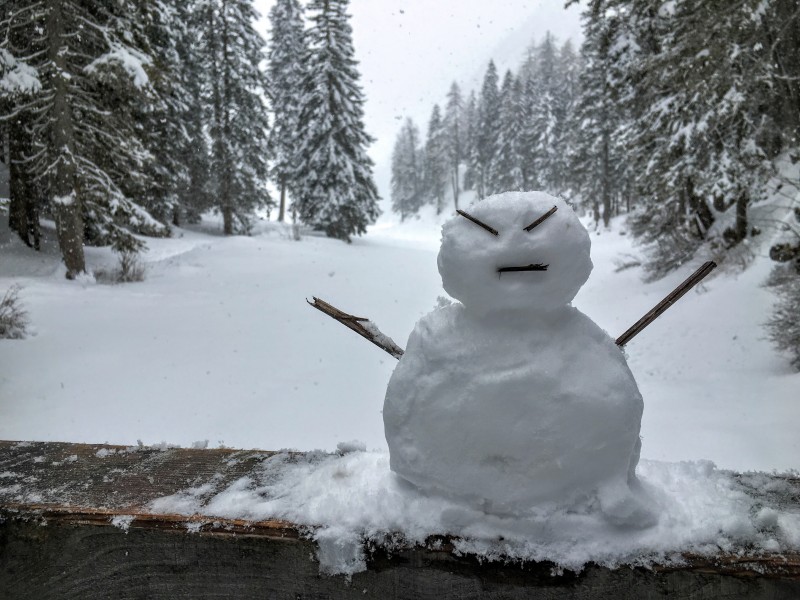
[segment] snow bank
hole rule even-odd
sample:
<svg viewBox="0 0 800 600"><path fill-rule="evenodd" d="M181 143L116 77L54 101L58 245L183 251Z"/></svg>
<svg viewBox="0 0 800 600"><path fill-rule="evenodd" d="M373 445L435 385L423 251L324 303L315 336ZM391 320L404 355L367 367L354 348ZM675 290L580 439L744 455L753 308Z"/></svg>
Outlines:
<svg viewBox="0 0 800 600"><path fill-rule="evenodd" d="M455 535L455 552L476 554L490 560L554 562L558 568L580 571L589 561L609 567L624 565L680 564L682 551L711 556L723 552L741 554L746 547L752 553L800 550L800 512L783 508L780 499L800 491L798 483L755 473L740 476L718 469L709 461L673 463L641 461L638 476L650 492L661 520L648 530L616 527L592 512L591 505L568 511L547 505L531 508L524 516L508 517L487 514L438 497L426 496L391 473L387 452L352 452L340 457L317 453L302 455L284 453L268 457L257 471L238 480L220 493L210 495L207 486L188 489L175 495L155 500L149 508L156 512L256 520L285 519L305 528L319 546L318 557L322 573L352 574L366 569L365 543L373 542L384 547L423 544L430 535Z"/></svg>

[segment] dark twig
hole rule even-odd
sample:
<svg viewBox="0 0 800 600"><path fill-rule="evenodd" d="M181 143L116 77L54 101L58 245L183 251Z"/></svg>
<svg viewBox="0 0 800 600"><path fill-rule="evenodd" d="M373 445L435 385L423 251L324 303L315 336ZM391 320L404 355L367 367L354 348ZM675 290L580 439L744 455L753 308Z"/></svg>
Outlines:
<svg viewBox="0 0 800 600"><path fill-rule="evenodd" d="M326 302L314 297L312 302L307 300L308 304L333 318L379 347L398 360L404 354L404 350L397 345L393 340L384 334L368 319L352 315L344 312Z"/></svg>
<svg viewBox="0 0 800 600"><path fill-rule="evenodd" d="M553 206L549 211L537 219L531 224L524 228L525 231L529 232L555 213L559 207Z"/></svg>
<svg viewBox="0 0 800 600"><path fill-rule="evenodd" d="M662 314L679 299L711 272L717 265L712 261L708 261L682 283L665 298L647 313L638 321L618 338L615 343L621 347L626 344L646 327Z"/></svg>
<svg viewBox="0 0 800 600"><path fill-rule="evenodd" d="M530 264L526 266L507 267L497 268L498 273L511 272L538 271L547 271L549 265L541 264Z"/></svg>
<svg viewBox="0 0 800 600"><path fill-rule="evenodd" d="M493 234L493 235L498 236L499 232L495 229L484 223L462 210L457 210L456 213L462 216Z"/></svg>

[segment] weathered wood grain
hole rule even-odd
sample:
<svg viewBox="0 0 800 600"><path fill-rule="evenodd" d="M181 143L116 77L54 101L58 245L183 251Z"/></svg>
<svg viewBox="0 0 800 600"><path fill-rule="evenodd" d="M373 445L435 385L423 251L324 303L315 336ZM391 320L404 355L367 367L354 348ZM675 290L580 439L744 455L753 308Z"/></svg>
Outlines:
<svg viewBox="0 0 800 600"><path fill-rule="evenodd" d="M721 556L712 559L688 556L686 566L651 569L587 567L581 574L567 573L553 576L553 566L547 563L509 564L481 562L475 557L455 555L448 538L431 539L426 547L407 548L388 554L383 548L371 548L367 572L354 575L350 583L342 576L328 577L319 575L314 546L292 523L153 514L145 509L150 500L211 481L218 490L254 469L273 453L260 451L157 449L49 443L0 443L0 600L10 599L189 598L349 599L354 598L419 599L556 599L745 598L800 599L800 555L755 557ZM112 518L124 516L127 529L112 525Z"/></svg>

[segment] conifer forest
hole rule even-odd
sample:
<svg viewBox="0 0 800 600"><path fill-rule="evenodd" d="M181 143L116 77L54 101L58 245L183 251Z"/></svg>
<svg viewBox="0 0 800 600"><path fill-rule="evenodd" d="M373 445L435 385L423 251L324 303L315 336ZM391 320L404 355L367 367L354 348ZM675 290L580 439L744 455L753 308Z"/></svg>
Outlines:
<svg viewBox="0 0 800 600"><path fill-rule="evenodd" d="M0 131L3 162L10 166L9 225L30 247L38 246L40 217L54 218L68 278L85 270L82 245L112 245L120 252L136 251L143 243L133 235L168 236L172 225L195 221L202 212L213 209L222 214L225 234L247 232L254 210L278 210L281 221L285 218L287 189L298 199L292 206L302 220L342 240L363 232L378 214L371 162L365 151L370 139L363 126L361 96L344 0L313 1L306 9L310 26L305 26L302 8L296 0L280 0L270 12L272 39L268 43L254 30L255 10L250 0L136 0L116 2L69 0L5 0L0 7ZM280 196L272 198L265 183L275 180Z"/></svg>
<svg viewBox="0 0 800 600"><path fill-rule="evenodd" d="M0 207L11 232L34 252L41 247L43 221L51 223L68 280L87 272L86 248L108 247L128 257L210 212L220 216L224 235L247 235L258 218L295 223L322 235L346 241L366 233L383 212L364 114L366 98L354 49L349 0L277 0L270 5L268 35L263 38L253 25L258 17L252 0L3 0L0 4L0 156L9 190ZM767 249L775 267L766 284L778 298L772 313L764 318L767 335L800 366L800 206L788 193L784 205L764 207L771 190L798 184L790 167L800 161L800 8L795 0L567 0L582 11L583 39L560 39L542 30L513 69L501 71L489 61L480 84L471 89L462 81L441 81L441 98L424 124L402 116L388 167L392 176L383 206L407 221L428 204L446 215L467 201L510 190L541 190L562 197L600 228L624 214L630 235L645 249L641 265L646 280L660 280L695 259L746 265L766 230L783 232Z"/></svg>
<svg viewBox="0 0 800 600"><path fill-rule="evenodd" d="M628 214L632 234L648 248L644 269L650 278L661 278L693 258L704 256L723 262L748 261L750 241L776 226L786 234L768 250L777 267L768 282L782 300L766 327L779 346L794 351L796 367L800 365L800 207L790 194L777 210L760 211L770 184L788 178L780 169L781 158L795 165L800 159L800 7L793 0L755 1L684 0L676 2L625 0L589 0L583 8L584 40L577 49L569 39L560 44L549 33L532 45L518 70L500 73L490 61L479 90L464 90L457 81L451 83L442 106L435 104L424 130L407 118L396 138L392 157L391 206L405 219L430 202L440 210L447 189L458 207L459 192L473 189L479 199L506 190L540 189L565 198L607 226L612 216Z"/></svg>

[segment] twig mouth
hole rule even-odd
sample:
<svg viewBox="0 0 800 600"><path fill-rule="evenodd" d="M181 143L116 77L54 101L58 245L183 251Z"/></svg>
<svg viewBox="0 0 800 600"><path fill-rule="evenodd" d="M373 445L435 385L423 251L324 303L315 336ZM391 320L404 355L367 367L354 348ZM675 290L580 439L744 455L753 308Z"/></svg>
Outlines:
<svg viewBox="0 0 800 600"><path fill-rule="evenodd" d="M549 266L549 265L536 263L538 264L531 264L524 266L516 266L497 268L497 273L514 272L539 271L547 271Z"/></svg>

